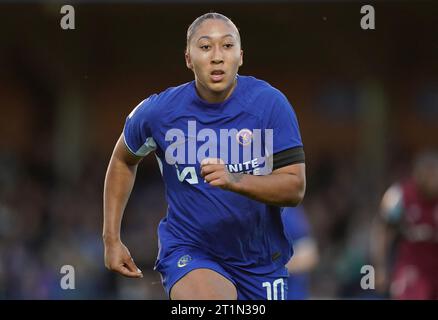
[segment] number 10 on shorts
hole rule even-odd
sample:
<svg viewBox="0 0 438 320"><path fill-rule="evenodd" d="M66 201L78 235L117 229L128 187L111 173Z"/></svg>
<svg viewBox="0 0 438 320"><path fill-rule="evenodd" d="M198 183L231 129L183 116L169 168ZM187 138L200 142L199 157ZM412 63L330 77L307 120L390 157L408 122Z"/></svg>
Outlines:
<svg viewBox="0 0 438 320"><path fill-rule="evenodd" d="M284 287L284 279L282 278L278 278L280 279L276 279L271 285L271 282L264 282L263 281L262 286L266 288L266 296L267 300L279 300L279 296L278 295L280 291L280 300L285 300Z"/></svg>

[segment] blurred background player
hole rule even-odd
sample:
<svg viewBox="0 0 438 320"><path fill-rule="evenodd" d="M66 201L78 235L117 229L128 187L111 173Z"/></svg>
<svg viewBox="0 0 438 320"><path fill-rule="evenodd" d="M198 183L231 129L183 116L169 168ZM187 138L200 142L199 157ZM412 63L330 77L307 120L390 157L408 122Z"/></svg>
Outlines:
<svg viewBox="0 0 438 320"><path fill-rule="evenodd" d="M377 217L373 232L371 249L374 265L376 269L376 289L381 293L393 299L438 299L438 162L438 153L434 151L427 151L420 154L415 161L412 176L392 185L384 194L381 205L381 214Z"/></svg>
<svg viewBox="0 0 438 320"><path fill-rule="evenodd" d="M317 264L319 259L319 255L316 240L312 237L310 225L305 212L302 206L296 207L284 207L282 213L282 218L284 226L284 231L287 237L292 244L294 253L286 266L289 272L288 285L288 291L287 300L303 300L309 298L309 289L310 283L309 272L313 270Z"/></svg>

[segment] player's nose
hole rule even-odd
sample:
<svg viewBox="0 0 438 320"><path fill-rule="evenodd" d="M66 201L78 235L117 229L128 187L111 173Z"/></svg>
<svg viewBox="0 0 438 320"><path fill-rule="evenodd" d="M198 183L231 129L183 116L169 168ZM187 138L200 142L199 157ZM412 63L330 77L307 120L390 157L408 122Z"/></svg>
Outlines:
<svg viewBox="0 0 438 320"><path fill-rule="evenodd" d="M217 47L214 47L212 51L211 62L213 64L219 64L223 62L223 54L221 49Z"/></svg>

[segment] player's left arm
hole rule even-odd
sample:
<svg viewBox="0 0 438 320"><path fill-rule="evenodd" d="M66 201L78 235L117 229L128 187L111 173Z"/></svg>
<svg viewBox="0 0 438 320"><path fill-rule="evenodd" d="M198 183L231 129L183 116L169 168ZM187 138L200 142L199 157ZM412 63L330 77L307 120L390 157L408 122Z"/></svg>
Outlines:
<svg viewBox="0 0 438 320"><path fill-rule="evenodd" d="M270 175L258 176L240 173L230 173L225 165L218 159L205 159L201 164L201 174L208 184L244 195L255 200L263 202L271 205L284 206L297 206L303 199L306 187L305 164L301 163L292 164L274 170Z"/></svg>

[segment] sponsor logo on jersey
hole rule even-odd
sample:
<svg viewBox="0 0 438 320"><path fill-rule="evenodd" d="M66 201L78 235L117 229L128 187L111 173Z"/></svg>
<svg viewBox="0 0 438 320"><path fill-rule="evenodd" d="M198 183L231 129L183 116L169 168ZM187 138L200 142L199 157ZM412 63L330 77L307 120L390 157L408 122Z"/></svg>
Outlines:
<svg viewBox="0 0 438 320"><path fill-rule="evenodd" d="M178 261L177 265L181 268L181 267L185 267L192 259L193 258L189 255L185 255L181 257Z"/></svg>

